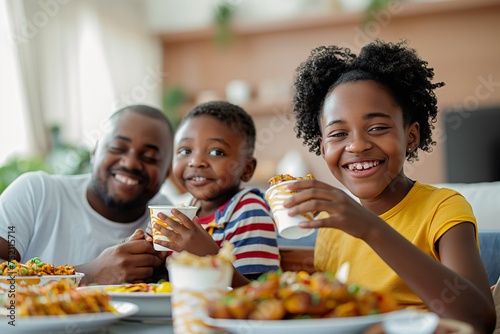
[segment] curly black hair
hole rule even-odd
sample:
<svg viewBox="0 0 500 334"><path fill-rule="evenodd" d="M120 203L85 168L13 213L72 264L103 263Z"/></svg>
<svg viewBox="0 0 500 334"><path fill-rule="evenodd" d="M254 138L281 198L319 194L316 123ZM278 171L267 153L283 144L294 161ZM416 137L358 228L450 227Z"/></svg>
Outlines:
<svg viewBox="0 0 500 334"><path fill-rule="evenodd" d="M249 156L253 156L256 138L256 130L254 122L250 115L242 108L229 102L220 100L221 101L211 101L199 104L192 108L183 118L180 124L181 125L190 119L197 117L206 115L214 117L230 127L235 127L244 137L244 141L247 147Z"/></svg>
<svg viewBox="0 0 500 334"><path fill-rule="evenodd" d="M295 72L294 89L292 108L296 118L295 130L297 138L302 138L305 145L309 146L309 151L320 155L320 140L322 133L320 126L320 118L325 98L335 87L343 83L361 80L372 80L386 87L403 111L403 118L405 125L418 122L420 129L420 141L418 146L422 151L431 152L431 146L437 143L431 139L438 110L436 97L433 90L444 85L444 82L432 83L434 72L433 68L428 67L428 63L420 59L414 49L408 47L406 41L395 43L384 42L378 39L363 47L357 57L350 49L336 46L321 46L313 49L308 59L299 65ZM407 155L407 161L418 160L418 154L416 149Z"/></svg>

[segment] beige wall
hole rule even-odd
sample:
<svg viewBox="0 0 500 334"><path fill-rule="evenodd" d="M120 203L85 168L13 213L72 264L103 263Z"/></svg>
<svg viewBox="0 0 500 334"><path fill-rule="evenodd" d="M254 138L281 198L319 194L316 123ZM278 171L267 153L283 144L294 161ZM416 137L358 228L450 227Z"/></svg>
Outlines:
<svg viewBox="0 0 500 334"><path fill-rule="evenodd" d="M333 15L268 24L237 26L235 40L229 48L223 49L216 48L211 39L209 30L163 35L165 69L167 73L166 84L174 83L182 85L194 96L201 90L213 89L223 98L226 83L233 79L245 79L256 92L265 84L282 82L291 85L294 70L301 61L305 60L311 49L319 45L338 44L352 47L356 53L361 45L375 38L391 41L406 39L435 70L435 81L445 81L446 86L436 91L441 110L465 105L473 111L482 106L500 105L500 2L488 0L469 1L459 0L425 4L402 6L397 3L379 19L370 21L366 29L359 26L359 14L350 14L345 16ZM329 182L335 183L322 159L307 151L295 137L293 130L293 121L284 119L283 114L289 114L289 98L281 98L271 103L263 103L256 94L254 102L244 107L254 116L259 131L257 153L261 168L255 178L255 182L263 182L274 173L273 167L286 151L291 148L299 150L316 177ZM421 154L421 160L407 167L408 176L424 182L435 183L446 181L444 144L446 139L443 133L442 124L438 122L434 137L438 144L431 154Z"/></svg>

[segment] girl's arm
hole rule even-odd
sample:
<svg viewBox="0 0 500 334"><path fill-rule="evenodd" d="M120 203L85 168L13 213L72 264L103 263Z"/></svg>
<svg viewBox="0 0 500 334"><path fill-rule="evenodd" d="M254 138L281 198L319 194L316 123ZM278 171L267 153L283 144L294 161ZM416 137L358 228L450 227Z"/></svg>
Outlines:
<svg viewBox="0 0 500 334"><path fill-rule="evenodd" d="M476 243L474 225L466 222L454 226L439 239L436 246L439 252L441 263L435 260L410 242L374 213L363 207L342 191L319 181L315 180L297 183L289 187L301 191L285 203L292 215L310 211L327 211L331 217L322 220L303 222L300 226L311 228L327 227L340 229L354 237L362 239L397 273L431 310L443 317L464 321L471 324L478 333L491 333L495 325L496 314L485 271L481 261Z"/></svg>
<svg viewBox="0 0 500 334"><path fill-rule="evenodd" d="M491 293L488 288L488 283L475 241L474 225L470 223L464 223L457 225L444 234L438 242L438 247L441 258L441 263L434 260L415 246L393 229L382 221L377 228L373 228L364 239L383 260L403 279L431 310L443 317L464 321L472 325L478 333L491 333L495 325L496 316Z"/></svg>

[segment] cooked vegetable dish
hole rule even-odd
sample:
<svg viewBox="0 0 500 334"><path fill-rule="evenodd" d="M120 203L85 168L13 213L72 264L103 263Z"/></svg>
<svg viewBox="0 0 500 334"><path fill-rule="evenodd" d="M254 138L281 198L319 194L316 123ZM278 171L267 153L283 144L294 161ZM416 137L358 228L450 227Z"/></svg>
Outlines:
<svg viewBox="0 0 500 334"><path fill-rule="evenodd" d="M305 272L281 272L265 273L257 280L228 292L224 296L209 305L209 316L213 318L265 320L348 317L369 315L393 311L399 308L395 300L389 296L378 292L369 291L356 285L348 285L338 282L332 273L321 273L317 272L311 275Z"/></svg>
<svg viewBox="0 0 500 334"><path fill-rule="evenodd" d="M15 260L11 261L6 261L0 264L0 275L5 276L34 276L57 275L74 275L76 272L75 268L69 264L58 266L41 261L38 257L34 257L23 264Z"/></svg>

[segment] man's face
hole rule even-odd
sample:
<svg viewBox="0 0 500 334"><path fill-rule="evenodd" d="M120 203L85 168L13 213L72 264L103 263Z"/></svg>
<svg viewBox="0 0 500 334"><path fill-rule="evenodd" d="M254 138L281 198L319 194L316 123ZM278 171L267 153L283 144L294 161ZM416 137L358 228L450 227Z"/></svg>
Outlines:
<svg viewBox="0 0 500 334"><path fill-rule="evenodd" d="M111 130L100 140L93 156L92 177L88 195L90 204L96 209L116 208L131 209L143 206L158 192L167 175L171 160L172 145L170 131L168 125L162 121L129 111L125 111L112 121Z"/></svg>

